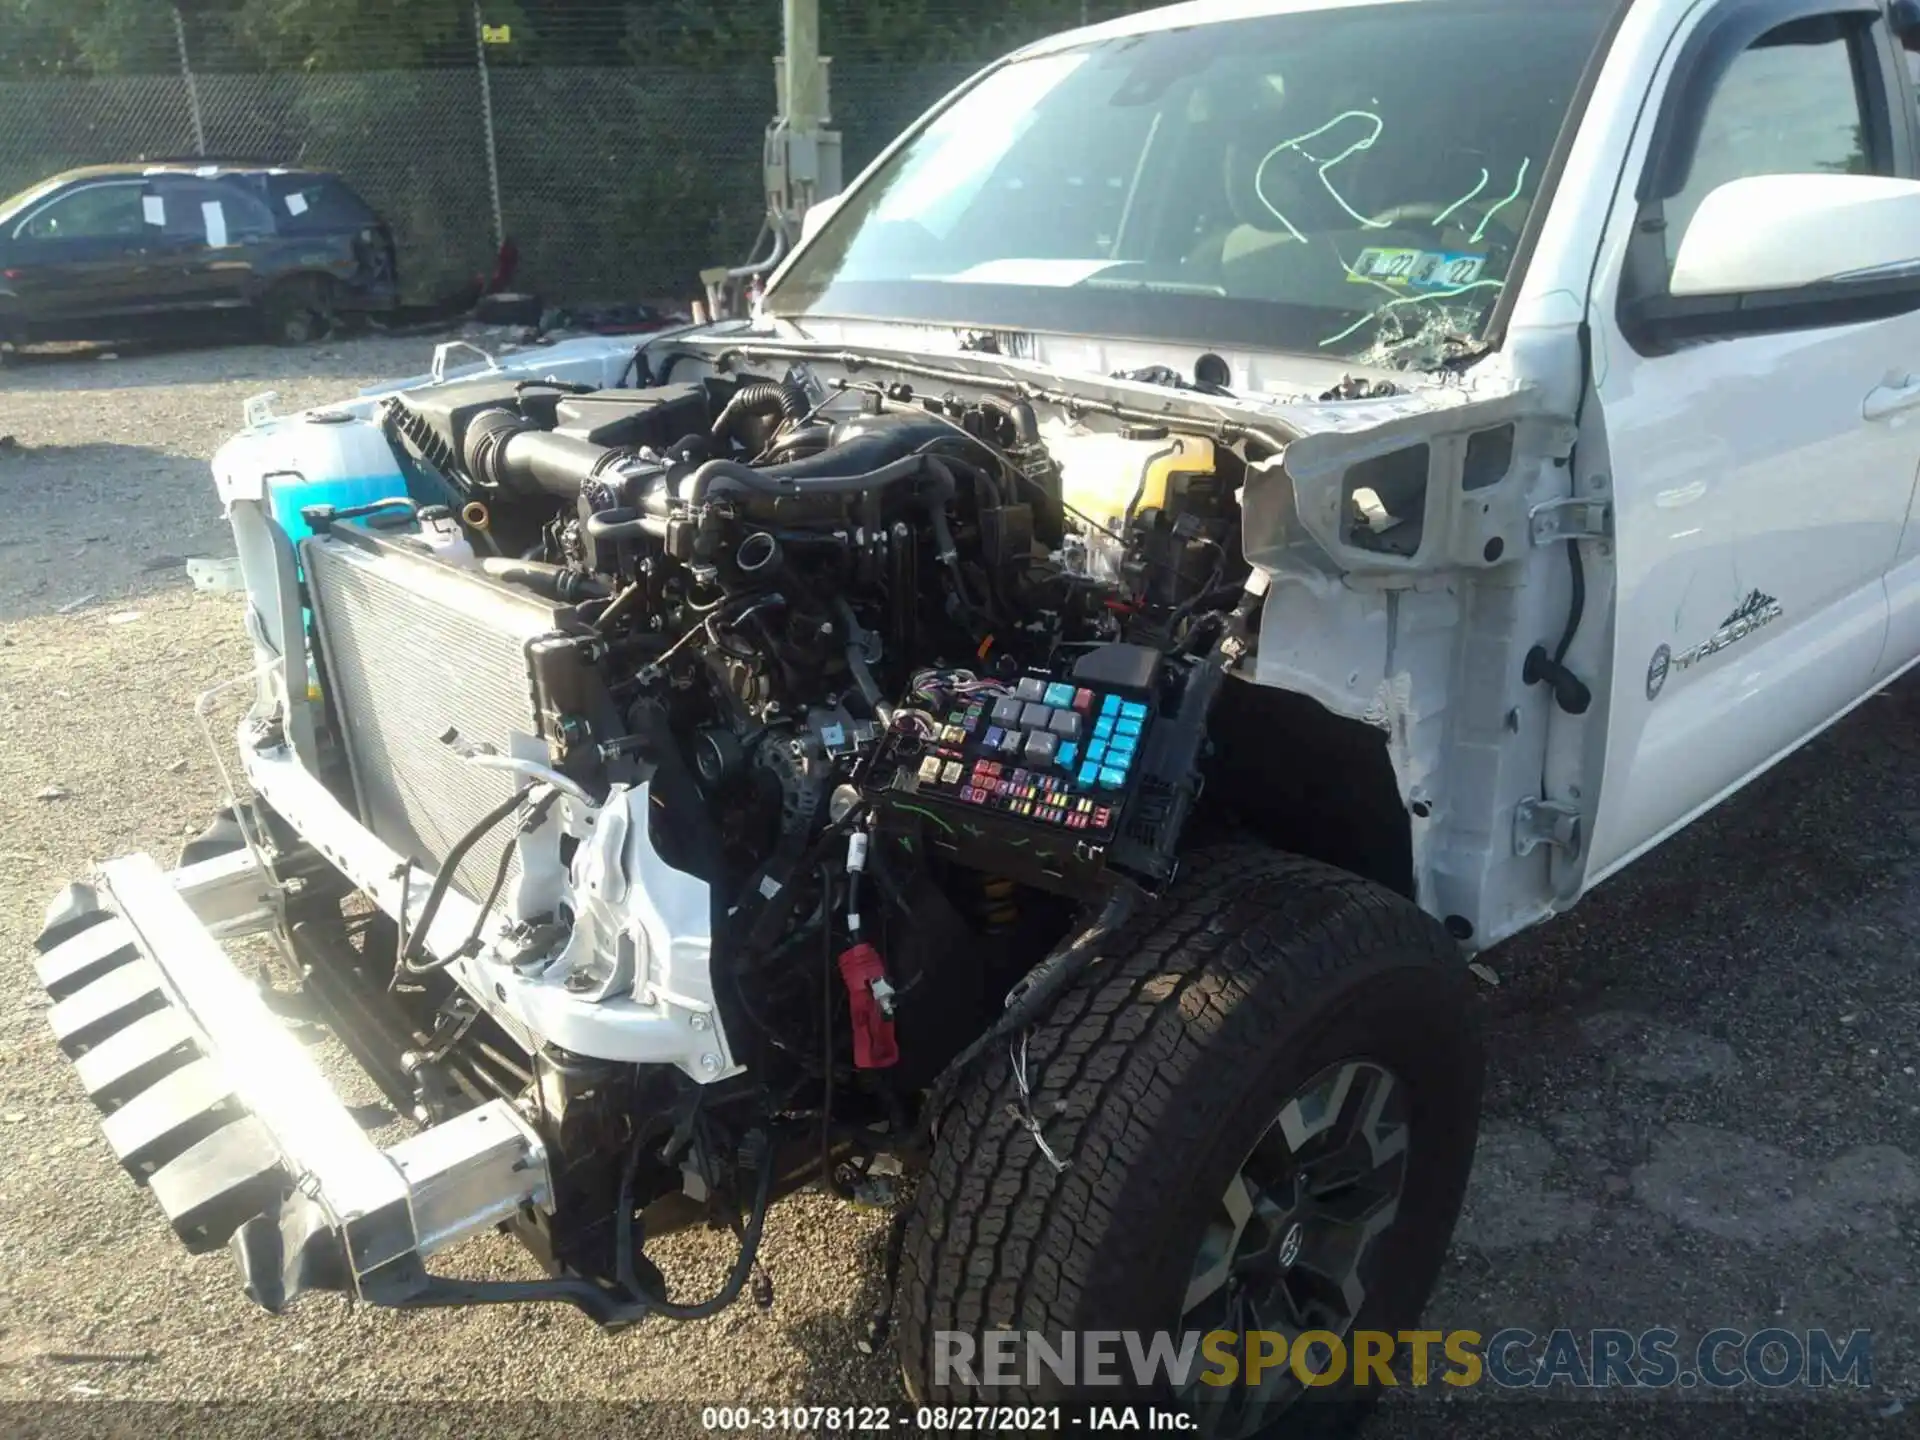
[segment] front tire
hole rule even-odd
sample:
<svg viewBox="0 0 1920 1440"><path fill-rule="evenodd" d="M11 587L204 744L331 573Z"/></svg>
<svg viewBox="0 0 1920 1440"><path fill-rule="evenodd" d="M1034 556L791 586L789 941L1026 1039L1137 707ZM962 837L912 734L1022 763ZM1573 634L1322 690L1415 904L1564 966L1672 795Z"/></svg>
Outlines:
<svg viewBox="0 0 1920 1440"><path fill-rule="evenodd" d="M1435 1282L1460 1208L1477 1134L1484 1062L1460 952L1441 928L1406 900L1347 873L1249 844L1196 852L1181 883L1070 990L1027 1042L1028 1112L1006 1048L992 1055L947 1103L905 1237L898 1304L900 1354L910 1394L929 1404L1114 1403L1124 1396L1192 1407L1207 1433L1237 1437L1267 1433L1284 1412L1287 1435L1344 1431L1373 1397L1347 1383L1304 1391L1281 1366L1268 1390L1157 1384L1145 1390L1064 1386L1043 1368L1030 1385L1023 1351L1012 1386L956 1374L954 1331L971 1338L978 1356L987 1331L1039 1332L1056 1349L1064 1332L1165 1332L1413 1329ZM1293 1214L1365 1237L1340 1285L1311 1285L1347 1241L1293 1224ZM1277 1286L1261 1305L1209 1309L1207 1280L1229 1296ZM1063 1170L1047 1159L1024 1117L1030 1112ZM1329 1292L1350 1299L1343 1326L1335 1323ZM1301 1122L1324 1108L1331 1122Z"/></svg>

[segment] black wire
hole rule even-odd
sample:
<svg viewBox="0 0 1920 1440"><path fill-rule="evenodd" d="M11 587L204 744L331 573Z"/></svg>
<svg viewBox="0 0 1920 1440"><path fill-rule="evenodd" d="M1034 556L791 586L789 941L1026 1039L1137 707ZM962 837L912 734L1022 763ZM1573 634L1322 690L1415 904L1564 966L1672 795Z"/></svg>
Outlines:
<svg viewBox="0 0 1920 1440"><path fill-rule="evenodd" d="M1583 617L1585 602L1585 584L1583 563L1580 554L1578 541L1571 539L1566 543L1571 575L1571 600L1567 621L1554 655L1555 664L1563 663Z"/></svg>
<svg viewBox="0 0 1920 1440"><path fill-rule="evenodd" d="M834 1173L831 1160L835 1054L834 1031L835 1015L833 981L836 965L833 951L832 898L832 878L830 866L822 864L821 871L823 894L823 958L822 981L823 1013L823 1063L824 1085L820 1150L821 1154L821 1182L830 1192L842 1199L852 1199L851 1192L842 1187Z"/></svg>
<svg viewBox="0 0 1920 1440"><path fill-rule="evenodd" d="M642 1310L680 1321L706 1318L731 1304L744 1286L756 1259L766 1216L774 1166L774 1148L771 1137L765 1137L759 1158L756 1191L734 1266L718 1291L706 1301L679 1305L642 1287L634 1270L634 1236L640 1224L633 1212L633 1183L644 1132L637 1133L624 1168L619 1197L619 1224L616 1230L616 1273L621 1285L627 1289Z"/></svg>
<svg viewBox="0 0 1920 1440"><path fill-rule="evenodd" d="M985 470L966 462L962 461L967 471L982 488L986 489L993 505L997 507L1004 503L1004 496L1000 490L997 481ZM919 456L927 456L940 446L951 445L956 437L952 435L943 434L923 444L914 453Z"/></svg>
<svg viewBox="0 0 1920 1440"><path fill-rule="evenodd" d="M653 381L650 373L642 373L648 369L644 364L644 353L647 347L644 340L634 348L613 388L624 388L629 377L635 381L635 387L639 388Z"/></svg>
<svg viewBox="0 0 1920 1440"><path fill-rule="evenodd" d="M1100 946L1130 918L1141 892L1124 883L1110 894L1098 915L1086 928L1064 939L1015 985L999 1018L950 1060L930 1085L921 1116L922 1127L935 1126L944 1111L951 1086L958 1076L993 1044L1041 1017L1056 997L1097 959Z"/></svg>
<svg viewBox="0 0 1920 1440"><path fill-rule="evenodd" d="M489 812L455 842L440 866L423 908L420 921L411 939L400 955L401 966L407 974L420 975L439 971L458 957L457 951L442 957L431 957L424 962L417 959L421 949L421 938L430 933L431 925L453 880L456 869L475 844L523 803L535 786L529 785L520 788Z"/></svg>
<svg viewBox="0 0 1920 1440"><path fill-rule="evenodd" d="M1027 475L1004 451L966 428L952 418L919 405L887 398L884 402L890 407L907 413L932 419L948 427L957 435L973 443L993 458L1016 484L1023 483L1030 485L1045 498L1049 498L1041 485Z"/></svg>
<svg viewBox="0 0 1920 1440"><path fill-rule="evenodd" d="M1221 582L1227 564L1223 550L1207 583L1173 610L1167 622L1169 634L1185 618L1207 605L1217 605L1220 601L1236 597L1244 591L1244 582Z"/></svg>
<svg viewBox="0 0 1920 1440"><path fill-rule="evenodd" d="M511 837L502 845L500 858L487 894L477 911L474 925L467 938L458 949L457 954L476 954L480 936L488 914L497 901L513 858L515 846ZM531 828L530 820L524 828Z"/></svg>
<svg viewBox="0 0 1920 1440"><path fill-rule="evenodd" d="M717 613L710 613L702 622L709 642L717 649L735 659L751 662L760 659L759 651L744 642L738 645L730 643L727 637L732 633L721 628L722 617Z"/></svg>
<svg viewBox="0 0 1920 1440"><path fill-rule="evenodd" d="M514 837L509 837L503 848L489 891L477 911L473 927L466 939L455 953L461 955L470 955L478 953L481 937L486 921L502 890L515 852ZM527 816L516 829L515 835L527 833L539 825L558 798L559 791L550 791L532 806Z"/></svg>

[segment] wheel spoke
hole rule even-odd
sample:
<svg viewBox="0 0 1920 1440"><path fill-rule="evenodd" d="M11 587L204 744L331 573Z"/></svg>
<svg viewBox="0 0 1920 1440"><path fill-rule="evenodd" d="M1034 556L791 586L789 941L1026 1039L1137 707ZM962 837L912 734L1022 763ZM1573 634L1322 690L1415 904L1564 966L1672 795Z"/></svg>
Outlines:
<svg viewBox="0 0 1920 1440"><path fill-rule="evenodd" d="M1308 1315L1283 1276L1272 1288L1270 1303L1284 1315L1281 1327L1290 1332L1295 1332L1316 1327L1315 1323Z"/></svg>
<svg viewBox="0 0 1920 1440"><path fill-rule="evenodd" d="M1363 1068L1358 1062L1348 1062L1311 1090L1293 1097L1279 1112L1275 1124L1291 1153L1296 1157L1342 1135L1341 1124L1357 1085L1364 1089Z"/></svg>
<svg viewBox="0 0 1920 1440"><path fill-rule="evenodd" d="M1185 1329L1225 1329L1241 1336L1242 1382L1224 1394L1209 1387L1190 1387L1203 1435L1239 1440L1277 1422L1280 1411L1298 1399L1301 1387L1289 1364L1264 1369L1256 1385L1245 1384L1246 1336L1261 1330L1286 1337L1290 1353L1300 1334L1318 1328L1344 1337L1351 1330L1367 1297L1367 1261L1376 1240L1396 1220L1408 1165L1410 1134L1397 1078L1375 1061L1355 1059L1326 1067L1291 1096L1256 1140L1222 1198L1201 1242L1183 1304Z"/></svg>
<svg viewBox="0 0 1920 1440"><path fill-rule="evenodd" d="M1245 1420L1250 1394L1244 1385L1235 1385L1200 1398L1202 1402L1197 1408L1199 1434L1210 1439L1242 1436L1250 1432Z"/></svg>
<svg viewBox="0 0 1920 1440"><path fill-rule="evenodd" d="M1237 1173L1221 1197L1221 1205L1233 1227L1233 1239L1236 1244L1255 1211L1257 1203L1256 1189L1243 1173Z"/></svg>
<svg viewBox="0 0 1920 1440"><path fill-rule="evenodd" d="M1240 1362L1242 1382L1221 1390L1192 1382L1187 1393L1195 1399L1200 1435L1212 1437L1242 1437L1256 1433L1290 1402L1298 1386L1288 1363L1266 1366L1255 1387L1244 1384L1248 1335L1255 1331L1269 1331L1283 1338L1289 1358L1300 1331L1295 1327L1270 1321L1245 1290L1238 1290L1228 1310L1230 1323L1221 1326L1241 1337L1237 1356Z"/></svg>
<svg viewBox="0 0 1920 1440"><path fill-rule="evenodd" d="M1203 1238L1199 1256L1182 1303L1182 1316L1187 1316L1222 1288L1230 1277L1235 1251L1253 1209L1250 1187L1242 1175L1236 1174L1220 1201L1225 1223L1217 1218Z"/></svg>
<svg viewBox="0 0 1920 1440"><path fill-rule="evenodd" d="M1203 1239L1200 1254L1182 1304L1183 1318L1225 1286L1250 1227L1258 1231L1278 1209L1243 1172L1235 1175L1221 1198L1219 1213Z"/></svg>
<svg viewBox="0 0 1920 1440"><path fill-rule="evenodd" d="M1272 1322L1263 1315L1257 1303L1250 1299L1247 1309L1248 1322L1243 1334L1258 1330L1270 1331L1283 1337L1289 1362L1265 1367L1256 1385L1237 1387L1244 1390L1247 1398L1242 1408L1242 1434L1257 1431L1290 1402L1299 1387L1290 1367L1290 1359L1300 1332L1293 1327Z"/></svg>
<svg viewBox="0 0 1920 1440"><path fill-rule="evenodd" d="M1404 1141L1383 1166L1372 1165L1372 1152L1359 1143L1303 1169L1302 1197L1296 1213L1310 1224L1318 1219L1338 1224L1366 1225L1381 1207L1393 1204L1399 1194L1404 1170Z"/></svg>
<svg viewBox="0 0 1920 1440"><path fill-rule="evenodd" d="M1374 1236L1390 1222L1398 1202L1390 1202L1385 1212L1364 1225L1319 1224L1310 1226L1298 1256L1288 1272L1285 1283L1303 1311L1318 1310L1327 1322L1326 1327L1340 1331L1354 1322L1367 1293L1359 1269Z"/></svg>

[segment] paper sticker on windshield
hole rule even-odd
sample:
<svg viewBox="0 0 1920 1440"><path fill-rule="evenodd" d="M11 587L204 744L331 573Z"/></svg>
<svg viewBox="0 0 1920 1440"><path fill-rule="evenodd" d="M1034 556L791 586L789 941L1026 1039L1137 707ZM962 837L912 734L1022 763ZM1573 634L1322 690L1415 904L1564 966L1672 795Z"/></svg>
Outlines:
<svg viewBox="0 0 1920 1440"><path fill-rule="evenodd" d="M1417 248L1376 247L1363 250L1349 270L1349 282L1383 284L1418 289L1448 289L1471 285L1481 277L1487 258L1483 255L1423 250Z"/></svg>

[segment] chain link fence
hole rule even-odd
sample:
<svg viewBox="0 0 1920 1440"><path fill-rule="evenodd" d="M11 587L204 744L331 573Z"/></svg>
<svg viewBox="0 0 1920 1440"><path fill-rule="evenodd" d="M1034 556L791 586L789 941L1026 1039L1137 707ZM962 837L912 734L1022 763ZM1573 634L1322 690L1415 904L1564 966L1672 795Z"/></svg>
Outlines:
<svg viewBox="0 0 1920 1440"><path fill-rule="evenodd" d="M516 284L559 302L694 297L700 268L743 260L762 223L761 145L775 107L773 58L780 41L780 0L598 1L527 16L503 32L481 8L452 7L449 24L408 46L363 32L349 48L282 50L237 31L231 19L147 8L137 31L116 33L110 54L78 50L37 72L0 60L0 197L77 165L202 155L315 166L340 172L394 227L409 299L432 300L490 272L502 237L520 252ZM849 180L906 124L985 60L1026 38L1141 6L1111 0L891 0L881 27L859 0L822 0L824 48L832 56L832 108Z"/></svg>

